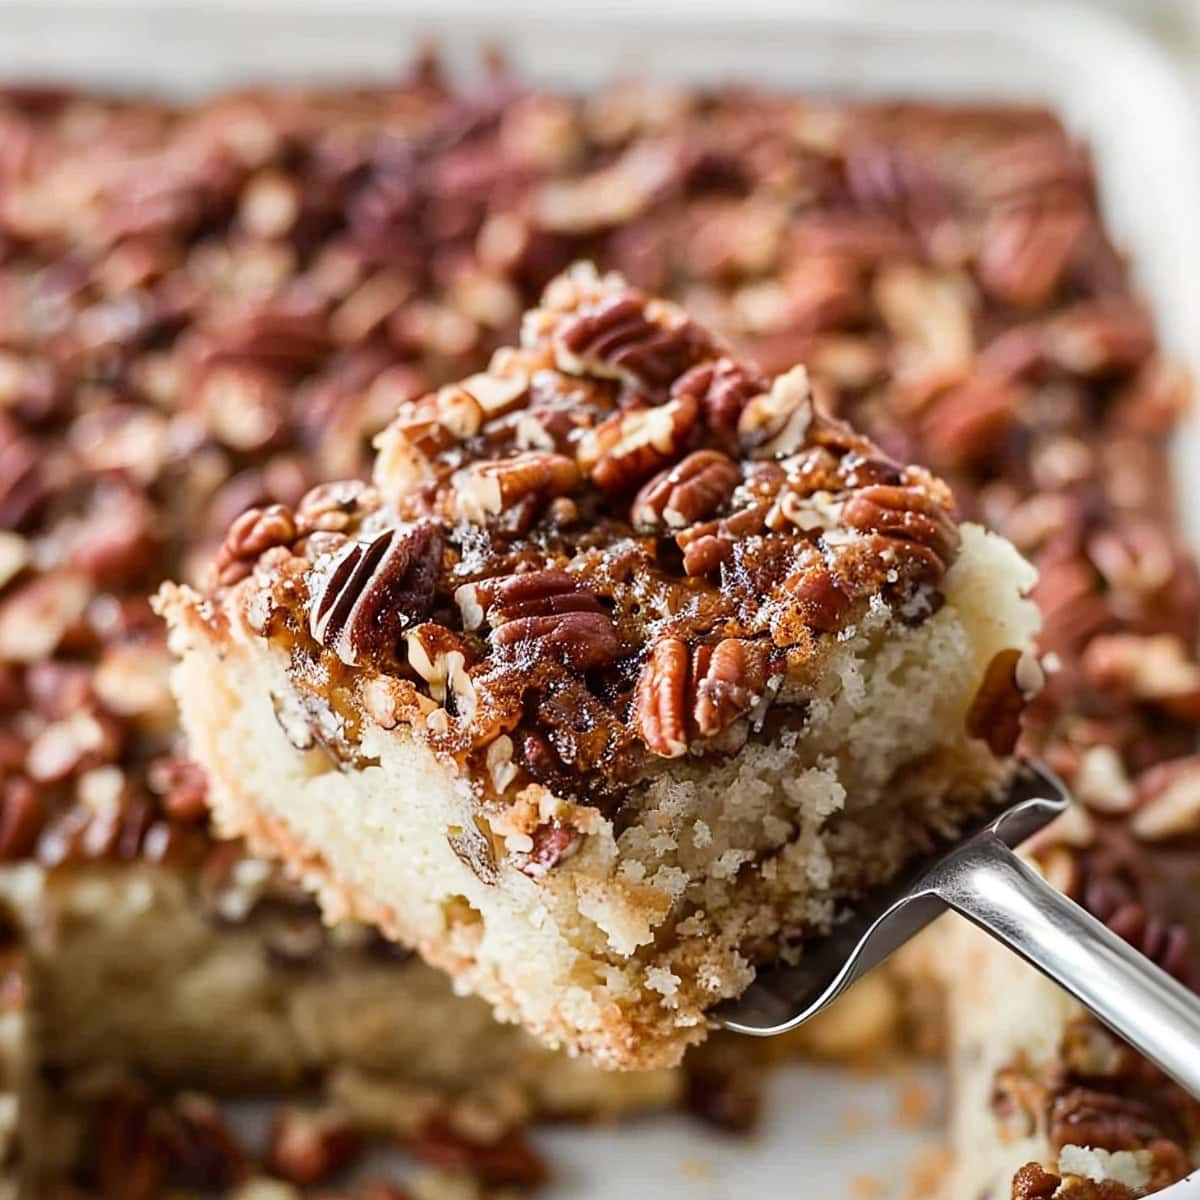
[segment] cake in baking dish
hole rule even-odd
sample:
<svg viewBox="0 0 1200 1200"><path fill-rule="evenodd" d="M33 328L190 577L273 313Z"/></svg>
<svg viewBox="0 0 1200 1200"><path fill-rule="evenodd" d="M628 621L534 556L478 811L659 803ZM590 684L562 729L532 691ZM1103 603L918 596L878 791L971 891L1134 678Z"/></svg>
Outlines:
<svg viewBox="0 0 1200 1200"><path fill-rule="evenodd" d="M1005 784L1024 700L1037 688L1031 570L1001 538L955 523L949 490L921 468L902 466L815 404L803 366L768 379L673 306L581 265L554 280L523 322L519 346L497 350L487 371L405 404L380 438L373 485L323 484L292 509L280 505L238 517L218 559L219 585L209 596L167 586L158 598L181 662L173 680L191 750L209 774L217 823L315 888L331 920L350 914L380 926L546 1040L618 1067L670 1066L705 1032L708 1007L743 991L762 957L790 953L829 928L841 907L976 812Z"/></svg>
<svg viewBox="0 0 1200 1200"><path fill-rule="evenodd" d="M1048 878L1195 987L1199 925L1187 881L1200 858L1199 585L1173 506L1168 441L1188 394L1102 221L1088 153L1050 112L1005 106L858 103L753 90L629 83L573 95L534 89L507 75L462 88L427 64L382 86L240 91L184 104L41 87L0 88L0 885L21 929L2 979L4 1182L51 1150L43 1178L19 1196L48 1200L58 1170L71 1197L206 1193L293 1200L311 1186L363 1200L396 1194L344 1186L335 1168L392 1113L408 1156L455 1176L450 1189L408 1188L419 1200L508 1190L539 1177L528 1121L684 1103L727 1127L750 1122L758 1053L783 1055L798 1043L709 1040L674 1071L599 1073L489 1019L485 1002L453 995L442 973L351 924L324 928L312 904L237 842L213 838L202 775L188 765L169 691L163 627L145 601L165 577L200 585L230 523L248 507L291 507L321 480L369 477L372 439L405 401L481 371L555 273L582 257L682 304L770 377L804 362L813 389L896 460L925 462L952 486L962 517L1001 530L1036 567L1047 684L1028 716L1026 742L1069 782L1079 805L1034 851ZM938 1181L955 1200L997 1200L1020 1199L1126 1197L1160 1186L1195 1166L1196 1120L1184 1097L1001 951L930 941L868 980L799 1043L833 1057L856 1056L918 1020L923 1045L949 1020L956 1167ZM196 1099L252 1088L283 1090L279 1143L268 1164Z"/></svg>

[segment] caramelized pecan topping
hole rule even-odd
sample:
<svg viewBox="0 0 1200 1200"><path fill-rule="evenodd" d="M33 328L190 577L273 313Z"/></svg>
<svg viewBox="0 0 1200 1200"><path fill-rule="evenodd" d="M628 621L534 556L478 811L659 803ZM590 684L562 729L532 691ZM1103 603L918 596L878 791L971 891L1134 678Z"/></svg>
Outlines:
<svg viewBox="0 0 1200 1200"><path fill-rule="evenodd" d="M346 663L393 657L401 634L429 614L441 565L442 534L431 522L386 531L367 543L351 543L317 578L310 617L312 636Z"/></svg>

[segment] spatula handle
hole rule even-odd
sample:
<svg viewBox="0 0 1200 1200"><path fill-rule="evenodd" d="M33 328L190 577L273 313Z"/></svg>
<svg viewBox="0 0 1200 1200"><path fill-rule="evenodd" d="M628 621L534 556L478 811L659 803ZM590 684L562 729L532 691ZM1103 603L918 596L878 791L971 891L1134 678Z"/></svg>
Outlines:
<svg viewBox="0 0 1200 1200"><path fill-rule="evenodd" d="M995 836L978 839L945 862L933 882L933 890L952 908L992 935L1076 997L1104 1023L1189 1092L1200 1098L1200 999L1079 906L1055 890Z"/></svg>

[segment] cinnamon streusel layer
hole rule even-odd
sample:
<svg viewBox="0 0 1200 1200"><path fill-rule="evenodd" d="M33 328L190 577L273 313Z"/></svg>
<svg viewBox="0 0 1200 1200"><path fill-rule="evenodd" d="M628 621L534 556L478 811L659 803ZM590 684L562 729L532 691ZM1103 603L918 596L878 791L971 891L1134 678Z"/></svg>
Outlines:
<svg viewBox="0 0 1200 1200"><path fill-rule="evenodd" d="M192 751L211 774L217 822L315 887L331 920L348 913L378 924L546 1040L620 1068L670 1065L706 1031L705 1009L745 988L757 962L827 930L838 909L978 808L1005 778L1025 696L1038 685L1036 662L1023 653L1036 626L1031 571L1000 538L956 525L948 489L923 469L901 466L815 404L802 366L769 380L673 306L581 265L550 284L540 307L526 314L519 347L497 351L488 370L405 405L380 439L373 485L323 485L291 508L254 509L236 521L217 560L218 588L210 598L168 585L159 595L181 662L174 681Z"/></svg>

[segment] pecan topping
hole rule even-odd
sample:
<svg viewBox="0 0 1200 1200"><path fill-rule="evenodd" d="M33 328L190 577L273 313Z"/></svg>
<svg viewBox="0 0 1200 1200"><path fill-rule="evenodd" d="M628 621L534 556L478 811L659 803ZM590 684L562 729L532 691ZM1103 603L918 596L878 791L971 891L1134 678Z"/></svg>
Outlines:
<svg viewBox="0 0 1200 1200"><path fill-rule="evenodd" d="M582 672L611 661L620 654L620 641L610 618L602 611L567 609L542 615L519 617L505 621L491 632L490 639L498 651L513 659L535 661L543 655L549 656L573 671Z"/></svg>
<svg viewBox="0 0 1200 1200"><path fill-rule="evenodd" d="M567 612L604 613L604 609L594 594L584 588L579 578L562 571L543 570L506 576L464 585L456 590L455 597L463 616L464 627L469 630L477 629L486 621L492 628L517 619L550 616Z"/></svg>
<svg viewBox="0 0 1200 1200"><path fill-rule="evenodd" d="M353 543L322 573L314 589L310 628L313 637L349 665L361 659L393 655L402 632L429 614L441 561L443 537L436 525L425 523L386 531L369 543Z"/></svg>
<svg viewBox="0 0 1200 1200"><path fill-rule="evenodd" d="M605 492L618 493L636 486L679 452L695 425L698 409L696 400L689 396L681 396L657 407L635 409L615 414L591 431L580 441L577 456L580 468Z"/></svg>
<svg viewBox="0 0 1200 1200"><path fill-rule="evenodd" d="M939 566L939 575L952 563L957 553L961 536L945 508L919 488L908 486L873 485L857 490L846 502L842 511L842 521L851 528L866 532L872 532L930 551Z"/></svg>
<svg viewBox="0 0 1200 1200"><path fill-rule="evenodd" d="M737 430L739 443L753 458L782 458L795 452L803 445L813 417L807 374L803 367L797 367L775 380L770 390L751 399L744 407L738 419Z"/></svg>
<svg viewBox="0 0 1200 1200"><path fill-rule="evenodd" d="M1136 790L1136 809L1131 820L1131 828L1138 837L1146 841L1155 841L1200 833L1200 756L1192 756L1155 765L1138 778Z"/></svg>
<svg viewBox="0 0 1200 1200"><path fill-rule="evenodd" d="M566 371L608 373L650 390L667 388L708 349L707 339L679 313L661 306L656 308L636 294L628 293L604 298L599 303L585 307L561 323L554 335L559 364Z"/></svg>
<svg viewBox="0 0 1200 1200"><path fill-rule="evenodd" d="M564 495L573 488L578 478L578 471L572 459L553 453L530 451L506 459L477 463L456 474L453 481L458 514L466 520L482 524L528 497L536 497L540 502Z"/></svg>
<svg viewBox="0 0 1200 1200"><path fill-rule="evenodd" d="M553 821L536 827L532 835L533 846L523 857L517 869L532 878L540 878L577 850L581 835L573 828Z"/></svg>
<svg viewBox="0 0 1200 1200"><path fill-rule="evenodd" d="M739 419L748 402L754 397L769 390L769 381L752 369L729 358L722 358L699 364L677 379L671 389L671 397L690 396L699 401L703 418L709 428L727 445L735 446Z"/></svg>
<svg viewBox="0 0 1200 1200"><path fill-rule="evenodd" d="M653 753L670 758L684 754L688 748L687 729L687 694L690 666L687 644L680 639L668 638L658 643L653 649L640 675L634 701L634 724L643 741Z"/></svg>
<svg viewBox="0 0 1200 1200"><path fill-rule="evenodd" d="M303 1187L324 1182L353 1159L360 1149L361 1141L346 1115L332 1109L309 1111L289 1107L282 1110L276 1117L270 1133L267 1164L271 1170L290 1182Z"/></svg>
<svg viewBox="0 0 1200 1200"><path fill-rule="evenodd" d="M728 499L740 479L740 470L727 456L717 451L699 450L689 455L674 467L659 474L639 492L631 510L631 520L636 529L651 532L664 526L675 529L687 527L708 516Z"/></svg>
<svg viewBox="0 0 1200 1200"><path fill-rule="evenodd" d="M241 515L231 526L215 561L218 582L223 586L229 586L248 576L253 562L271 547L289 545L297 536L298 531L291 511L283 505L275 504L265 509L252 508Z"/></svg>
<svg viewBox="0 0 1200 1200"><path fill-rule="evenodd" d="M966 723L967 731L970 736L986 741L993 753L999 757L1012 755L1021 733L1021 717L1027 703L1026 697L1017 683L1016 674L1021 652L1015 649L1007 649L996 654L988 665L983 680L967 714Z"/></svg>
<svg viewBox="0 0 1200 1200"><path fill-rule="evenodd" d="M633 722L640 736L652 753L668 758L683 755L693 736L708 738L716 736L765 699L770 675L770 648L765 644L726 638L714 646L700 645L690 652L685 642L677 638L667 638L655 645L640 674L634 697Z"/></svg>

